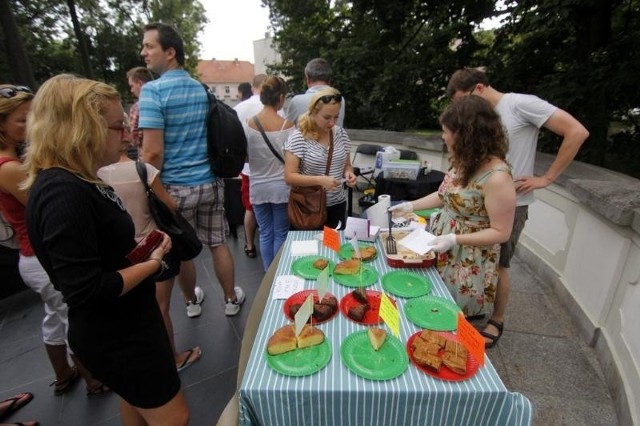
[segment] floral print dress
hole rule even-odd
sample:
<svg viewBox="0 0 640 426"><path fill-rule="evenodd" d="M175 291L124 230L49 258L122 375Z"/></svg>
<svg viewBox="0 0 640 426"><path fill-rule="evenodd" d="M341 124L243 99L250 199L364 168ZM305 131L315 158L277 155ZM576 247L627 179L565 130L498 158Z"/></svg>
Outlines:
<svg viewBox="0 0 640 426"><path fill-rule="evenodd" d="M485 246L471 246L458 244L448 251L438 254L437 268L454 299L466 317L490 313L493 308L498 277L497 271L500 251L500 244ZM497 166L470 180L466 188L454 184L455 172L451 171L447 173L438 191L440 199L444 202L444 206L433 218L431 230L434 235L441 235L450 233L466 234L480 231L491 226L484 202L484 184L490 175L497 171L505 171L511 174L508 166Z"/></svg>

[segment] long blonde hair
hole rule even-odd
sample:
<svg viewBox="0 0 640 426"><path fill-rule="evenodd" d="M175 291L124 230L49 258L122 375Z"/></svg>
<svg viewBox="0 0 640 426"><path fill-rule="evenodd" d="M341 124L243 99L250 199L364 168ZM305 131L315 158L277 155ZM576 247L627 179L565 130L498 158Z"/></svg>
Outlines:
<svg viewBox="0 0 640 426"><path fill-rule="evenodd" d="M24 184L25 190L31 186L40 170L51 167L59 167L71 171L83 179L94 182L101 182L94 177L96 166L103 156L106 148L107 124L104 114L109 101L120 101L119 93L111 86L104 83L67 74L60 74L46 81L38 91L33 101L27 123L27 139L29 143L25 163L29 175Z"/></svg>
<svg viewBox="0 0 640 426"><path fill-rule="evenodd" d="M312 115L318 112L322 106L320 100L325 96L333 96L340 95L340 92L334 88L328 88L317 92L312 97L308 106L308 110L299 117L298 122L298 127L305 139L318 140L319 136L316 124L312 117ZM328 102L328 104L335 103L341 103L341 101L337 101L334 99Z"/></svg>
<svg viewBox="0 0 640 426"><path fill-rule="evenodd" d="M8 116L16 110L23 104L32 100L34 96L33 93L29 92L25 90L15 90L15 95L8 98L0 95L0 123L4 123ZM5 135L0 130L0 148L4 149L7 147L7 143ZM17 86L6 84L0 85L0 89L11 89Z"/></svg>

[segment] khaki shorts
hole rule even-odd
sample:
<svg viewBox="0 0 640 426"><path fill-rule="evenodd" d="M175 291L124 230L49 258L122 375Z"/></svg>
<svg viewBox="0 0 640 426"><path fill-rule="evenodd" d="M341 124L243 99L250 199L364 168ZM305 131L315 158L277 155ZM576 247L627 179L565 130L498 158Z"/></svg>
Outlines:
<svg viewBox="0 0 640 426"><path fill-rule="evenodd" d="M517 206L515 211L514 222L511 235L509 240L501 244L499 264L499 267L506 268L510 268L510 261L515 252L515 249L522 231L528 218L528 206Z"/></svg>
<svg viewBox="0 0 640 426"><path fill-rule="evenodd" d="M221 178L206 184L189 186L181 185L166 185L166 189L170 196L179 204L177 209L183 216L194 228L203 244L210 247L215 247L226 243L226 236L229 231L229 226L225 215L224 204L224 182Z"/></svg>

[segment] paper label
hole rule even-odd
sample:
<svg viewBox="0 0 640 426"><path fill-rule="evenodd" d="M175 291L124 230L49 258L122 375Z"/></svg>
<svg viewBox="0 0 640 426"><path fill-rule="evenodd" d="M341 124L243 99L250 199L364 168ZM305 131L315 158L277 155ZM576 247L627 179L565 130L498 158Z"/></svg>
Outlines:
<svg viewBox="0 0 640 426"><path fill-rule="evenodd" d="M292 295L298 292L303 290L304 286L304 279L293 275L283 275L277 277L273 285L272 299L288 299Z"/></svg>
<svg viewBox="0 0 640 426"><path fill-rule="evenodd" d="M347 220L344 235L348 238L356 237L361 240L369 239L369 220L361 218L348 217Z"/></svg>
<svg viewBox="0 0 640 426"><path fill-rule="evenodd" d="M354 236L350 241L352 247L354 251L354 256L352 257L360 259L361 257L360 251L359 249L359 245L357 237Z"/></svg>
<svg viewBox="0 0 640 426"><path fill-rule="evenodd" d="M305 301L300 308L296 313L294 318L295 326L295 332L296 338L300 334L304 326L307 322L312 314L313 310L313 295L314 294L310 293Z"/></svg>
<svg viewBox="0 0 640 426"><path fill-rule="evenodd" d="M379 315L389 328L394 336L400 339L400 317L399 312L397 308L391 301L386 294L387 293L382 292L379 310Z"/></svg>
<svg viewBox="0 0 640 426"><path fill-rule="evenodd" d="M485 342L482 336L466 319L462 313L458 313L458 317L457 334L460 342L476 359L479 363L480 366L484 366Z"/></svg>
<svg viewBox="0 0 640 426"><path fill-rule="evenodd" d="M319 299L321 302L325 295L328 291L329 283L329 278L328 280L329 275L328 270L329 272L329 267L324 268L318 276L316 283L316 287L318 294Z"/></svg>
<svg viewBox="0 0 640 426"><path fill-rule="evenodd" d="M337 230L330 228L325 226L323 232L323 245L336 252L340 251L340 240L339 235Z"/></svg>

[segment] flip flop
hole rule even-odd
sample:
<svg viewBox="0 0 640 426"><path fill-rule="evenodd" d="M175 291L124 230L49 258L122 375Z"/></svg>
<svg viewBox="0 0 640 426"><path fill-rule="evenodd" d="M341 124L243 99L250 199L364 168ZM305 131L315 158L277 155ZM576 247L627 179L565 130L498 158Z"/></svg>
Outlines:
<svg viewBox="0 0 640 426"><path fill-rule="evenodd" d="M491 319L486 322L492 325L498 330L498 335L493 335L489 333L484 331L480 331L481 335L491 340L491 342L485 344L485 348L491 348L497 343L501 336L503 332L504 323L499 323Z"/></svg>
<svg viewBox="0 0 640 426"><path fill-rule="evenodd" d="M111 392L111 389L103 383L98 383L98 384L86 387L87 395L89 397L95 397L107 394Z"/></svg>
<svg viewBox="0 0 640 426"><path fill-rule="evenodd" d="M49 386L54 386L54 393L57 397L64 394L71 390L73 386L77 381L80 377L77 367L74 366L72 369L72 373L67 378L53 381Z"/></svg>
<svg viewBox="0 0 640 426"><path fill-rule="evenodd" d="M0 402L1 405L8 402L10 403L4 411L0 413L0 417L10 416L12 413L26 405L34 398L33 394L29 392L25 392L16 395L12 397Z"/></svg>
<svg viewBox="0 0 640 426"><path fill-rule="evenodd" d="M178 372L182 371L190 366L201 358L202 354L202 350L198 347L194 347L194 348L188 350L183 353L187 353L187 356L186 356L181 364L177 366L177 370ZM193 359L192 360L192 355L197 352L197 356Z"/></svg>

